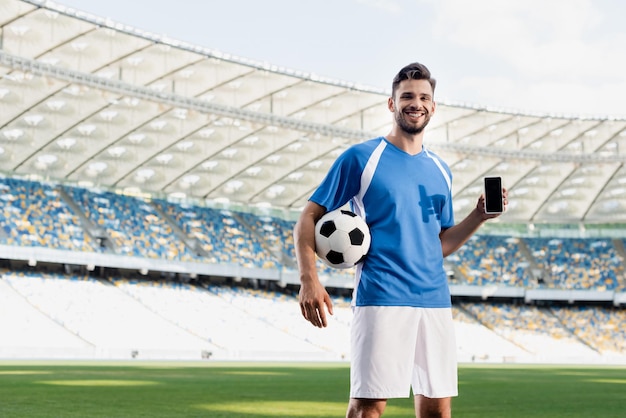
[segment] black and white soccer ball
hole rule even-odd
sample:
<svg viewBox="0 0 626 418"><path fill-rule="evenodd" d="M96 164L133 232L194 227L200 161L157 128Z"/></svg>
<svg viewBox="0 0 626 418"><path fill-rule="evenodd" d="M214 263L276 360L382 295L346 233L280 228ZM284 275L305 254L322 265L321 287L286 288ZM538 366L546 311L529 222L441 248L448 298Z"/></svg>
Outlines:
<svg viewBox="0 0 626 418"><path fill-rule="evenodd" d="M333 268L344 269L350 268L363 261L370 247L371 239L369 228L363 218L348 210L337 209L333 211L328 212L322 216L316 224L315 233L316 252L319 257L324 263Z"/></svg>

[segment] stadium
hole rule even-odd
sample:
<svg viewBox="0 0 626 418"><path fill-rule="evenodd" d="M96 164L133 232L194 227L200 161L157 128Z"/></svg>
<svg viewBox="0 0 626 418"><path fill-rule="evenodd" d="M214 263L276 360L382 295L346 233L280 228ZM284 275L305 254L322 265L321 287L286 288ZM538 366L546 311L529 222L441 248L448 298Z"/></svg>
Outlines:
<svg viewBox="0 0 626 418"><path fill-rule="evenodd" d="M350 145L387 132L391 123L385 109L389 92L247 60L144 31L46 1L0 0L0 172L1 215L0 350L1 359L124 360L348 361L352 272L319 266L326 287L332 292L336 311L327 330L314 329L302 319L296 297L299 286L291 233L299 212L336 157ZM455 218L462 219L480 194L484 175L501 175L510 191L508 212L488 225L446 261L457 328L459 361L466 363L626 365L626 246L626 176L625 163L626 119L527 113L441 102L426 136L427 146L446 159L454 173Z"/></svg>

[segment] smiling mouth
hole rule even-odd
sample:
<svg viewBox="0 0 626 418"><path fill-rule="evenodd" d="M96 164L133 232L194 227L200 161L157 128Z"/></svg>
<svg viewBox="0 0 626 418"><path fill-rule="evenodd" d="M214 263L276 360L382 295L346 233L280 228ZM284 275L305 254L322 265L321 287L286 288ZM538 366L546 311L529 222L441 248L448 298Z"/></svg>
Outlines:
<svg viewBox="0 0 626 418"><path fill-rule="evenodd" d="M417 119L423 116L425 116L425 113L423 112L407 111L409 112L404 112L406 115L413 119Z"/></svg>

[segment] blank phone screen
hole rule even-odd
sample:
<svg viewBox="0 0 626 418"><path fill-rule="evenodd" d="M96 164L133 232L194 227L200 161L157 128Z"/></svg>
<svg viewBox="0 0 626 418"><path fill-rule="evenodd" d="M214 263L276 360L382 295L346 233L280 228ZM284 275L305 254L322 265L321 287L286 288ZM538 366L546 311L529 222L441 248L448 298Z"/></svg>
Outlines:
<svg viewBox="0 0 626 418"><path fill-rule="evenodd" d="M502 184L500 177L485 177L484 181L485 183L485 209L487 213L499 213L503 211Z"/></svg>

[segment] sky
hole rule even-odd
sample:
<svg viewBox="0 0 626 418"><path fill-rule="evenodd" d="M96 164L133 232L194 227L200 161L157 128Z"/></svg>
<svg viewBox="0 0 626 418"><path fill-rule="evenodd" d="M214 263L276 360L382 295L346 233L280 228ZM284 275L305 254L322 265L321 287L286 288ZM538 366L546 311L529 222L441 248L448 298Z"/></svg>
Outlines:
<svg viewBox="0 0 626 418"><path fill-rule="evenodd" d="M417 61L427 65L438 82L435 97L438 102L475 105L498 109L571 116L626 118L626 2L613 0L267 0L55 0L56 3L116 21L146 31L250 60L388 91L393 77L405 64Z"/></svg>

